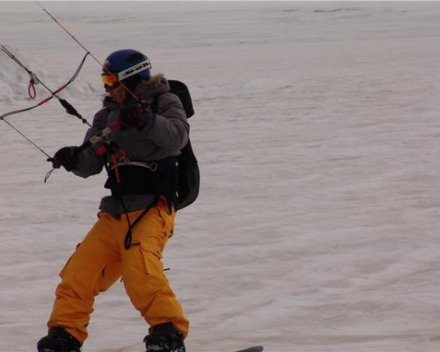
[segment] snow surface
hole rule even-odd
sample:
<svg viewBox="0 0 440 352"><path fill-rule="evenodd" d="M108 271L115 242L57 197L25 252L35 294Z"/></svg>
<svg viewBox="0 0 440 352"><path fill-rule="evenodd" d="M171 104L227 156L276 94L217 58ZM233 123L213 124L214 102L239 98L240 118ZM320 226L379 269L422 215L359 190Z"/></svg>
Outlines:
<svg viewBox="0 0 440 352"><path fill-rule="evenodd" d="M135 48L148 54L156 71L186 82L193 94L196 112L191 121L193 144L201 166L202 186L198 202L179 213L175 234L165 252L165 266L171 268L167 274L193 326L187 341L188 352L226 352L256 344L264 345L266 351L421 352L440 351L440 278L439 193L440 2L41 2L99 61L118 48ZM0 249L0 352L34 351L36 342L45 332L61 267L96 219L98 200L105 195L104 174L83 180L61 170L54 171L46 184L43 180L50 167L45 156L5 123L0 121L1 156L0 199L1 244ZM74 72L85 52L33 2L0 2L0 39L52 90L64 84ZM83 352L143 351L142 339L147 327L119 284L98 298ZM33 110L6 119L51 156L60 146L80 144L87 126L65 113L55 99ZM35 102L27 97L28 74L0 52L0 113L31 106L49 95L40 84ZM90 122L103 97L99 64L89 57L77 80L61 94Z"/></svg>

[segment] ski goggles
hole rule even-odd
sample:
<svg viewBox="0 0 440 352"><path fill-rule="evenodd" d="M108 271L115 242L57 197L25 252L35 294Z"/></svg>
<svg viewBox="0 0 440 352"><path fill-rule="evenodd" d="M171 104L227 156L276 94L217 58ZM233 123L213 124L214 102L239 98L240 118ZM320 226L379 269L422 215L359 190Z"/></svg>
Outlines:
<svg viewBox="0 0 440 352"><path fill-rule="evenodd" d="M104 84L105 87L108 88L115 88L119 86L120 84L116 73L105 72L101 74L101 79Z"/></svg>

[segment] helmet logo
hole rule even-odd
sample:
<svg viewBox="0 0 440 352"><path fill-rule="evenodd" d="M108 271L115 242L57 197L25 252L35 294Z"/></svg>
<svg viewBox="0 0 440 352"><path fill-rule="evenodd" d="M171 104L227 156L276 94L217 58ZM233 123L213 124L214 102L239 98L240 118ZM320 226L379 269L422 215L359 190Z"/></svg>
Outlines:
<svg viewBox="0 0 440 352"><path fill-rule="evenodd" d="M106 60L103 64L102 70L104 71L108 71L110 67L110 61L108 60Z"/></svg>
<svg viewBox="0 0 440 352"><path fill-rule="evenodd" d="M151 66L150 61L147 59L125 70L119 72L118 75L119 79L123 80L124 79L130 77L143 71L151 68Z"/></svg>

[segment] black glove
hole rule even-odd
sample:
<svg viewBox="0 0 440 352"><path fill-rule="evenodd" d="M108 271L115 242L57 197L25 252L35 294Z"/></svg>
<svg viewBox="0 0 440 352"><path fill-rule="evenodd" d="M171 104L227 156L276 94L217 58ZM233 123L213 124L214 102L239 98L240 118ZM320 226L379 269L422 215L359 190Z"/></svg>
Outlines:
<svg viewBox="0 0 440 352"><path fill-rule="evenodd" d="M121 108L119 114L119 118L123 126L122 130L132 128L142 129L147 123L150 117L150 113L141 104L137 103L134 103L125 105Z"/></svg>
<svg viewBox="0 0 440 352"><path fill-rule="evenodd" d="M78 155L77 151L78 147L63 147L57 151L53 157L54 158L49 158L48 161L52 162L53 168L57 169L61 167L62 166L68 171L74 170L75 166L75 165L78 161Z"/></svg>

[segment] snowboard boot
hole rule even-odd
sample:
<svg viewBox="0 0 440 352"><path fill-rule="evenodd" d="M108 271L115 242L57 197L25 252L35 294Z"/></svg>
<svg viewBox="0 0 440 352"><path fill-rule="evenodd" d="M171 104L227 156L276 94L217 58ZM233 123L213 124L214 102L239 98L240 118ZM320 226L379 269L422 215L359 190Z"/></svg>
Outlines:
<svg viewBox="0 0 440 352"><path fill-rule="evenodd" d="M183 340L183 335L177 330L174 327L171 323L166 323L158 325L154 328L152 334L145 337L144 341L146 345L146 352L186 352Z"/></svg>
<svg viewBox="0 0 440 352"><path fill-rule="evenodd" d="M81 344L76 338L71 335L64 329L60 327L52 327L49 331L48 335L44 337L38 342L37 346L38 352L81 352Z"/></svg>

